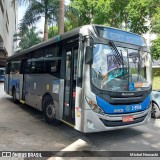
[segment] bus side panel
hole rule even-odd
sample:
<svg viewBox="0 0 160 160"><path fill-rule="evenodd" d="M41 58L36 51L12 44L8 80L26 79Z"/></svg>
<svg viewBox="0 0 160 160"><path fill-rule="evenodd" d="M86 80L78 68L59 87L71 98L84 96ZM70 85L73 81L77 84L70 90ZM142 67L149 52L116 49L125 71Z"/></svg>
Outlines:
<svg viewBox="0 0 160 160"><path fill-rule="evenodd" d="M19 91L19 99L22 100L23 98L22 99L23 86L23 76L25 75L21 74L20 73L20 77L19 81L20 79L19 89L20 93Z"/></svg>
<svg viewBox="0 0 160 160"><path fill-rule="evenodd" d="M63 117L63 111L64 97L64 79L60 79L59 93L59 106L57 110L56 109L57 113L56 115L57 117L55 118L59 119L62 119Z"/></svg>
<svg viewBox="0 0 160 160"><path fill-rule="evenodd" d="M38 110L42 111L42 100L45 94L49 94L51 95L53 99L57 110L59 109L59 84L60 80L53 76L48 74L28 74L30 75L26 75L26 93L25 98L26 104L27 104L33 107L38 109Z"/></svg>
<svg viewBox="0 0 160 160"><path fill-rule="evenodd" d="M12 95L13 90L15 87L16 95L16 99L20 100L20 82L22 78L21 79L22 75L21 75L17 73L18 74L10 74L9 83L9 95L13 96Z"/></svg>
<svg viewBox="0 0 160 160"><path fill-rule="evenodd" d="M35 108L38 108L36 107L37 101L37 100L35 92L37 88L37 84L35 79L33 75L29 74L26 74L25 77L25 85L26 83L25 90L25 100L26 104L27 104Z"/></svg>
<svg viewBox="0 0 160 160"><path fill-rule="evenodd" d="M19 77L19 100L23 99L22 98L22 94L23 90L22 91L23 87L22 89L23 85L23 74L20 74Z"/></svg>
<svg viewBox="0 0 160 160"><path fill-rule="evenodd" d="M9 93L9 75L7 74L5 74L4 89L4 90L8 95Z"/></svg>
<svg viewBox="0 0 160 160"><path fill-rule="evenodd" d="M83 89L79 87L76 87L76 92L75 107L75 129L80 131L83 132L84 130L84 110L83 103L84 99L83 96L84 98L83 93Z"/></svg>

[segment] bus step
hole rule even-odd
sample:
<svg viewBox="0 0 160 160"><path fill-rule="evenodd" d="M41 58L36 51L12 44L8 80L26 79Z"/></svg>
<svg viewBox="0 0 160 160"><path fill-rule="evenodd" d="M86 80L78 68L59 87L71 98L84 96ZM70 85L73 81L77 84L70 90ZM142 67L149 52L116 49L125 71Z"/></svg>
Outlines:
<svg viewBox="0 0 160 160"><path fill-rule="evenodd" d="M24 100L20 100L20 103L25 104L25 101Z"/></svg>
<svg viewBox="0 0 160 160"><path fill-rule="evenodd" d="M66 124L72 127L74 127L76 126L62 119L59 120Z"/></svg>

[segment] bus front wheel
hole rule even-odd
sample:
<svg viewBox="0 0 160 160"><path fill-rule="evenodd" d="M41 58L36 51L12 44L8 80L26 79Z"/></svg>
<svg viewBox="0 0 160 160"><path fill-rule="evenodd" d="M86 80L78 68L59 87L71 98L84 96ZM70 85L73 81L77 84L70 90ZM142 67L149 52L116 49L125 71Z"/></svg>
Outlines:
<svg viewBox="0 0 160 160"><path fill-rule="evenodd" d="M56 109L52 98L50 98L52 97L48 95L44 97L43 104L43 111L44 117L47 123L55 125L59 125L60 124L60 120L59 122L55 117L56 117Z"/></svg>
<svg viewBox="0 0 160 160"><path fill-rule="evenodd" d="M151 117L154 118L160 118L160 110L157 104L153 102L152 104L152 108Z"/></svg>

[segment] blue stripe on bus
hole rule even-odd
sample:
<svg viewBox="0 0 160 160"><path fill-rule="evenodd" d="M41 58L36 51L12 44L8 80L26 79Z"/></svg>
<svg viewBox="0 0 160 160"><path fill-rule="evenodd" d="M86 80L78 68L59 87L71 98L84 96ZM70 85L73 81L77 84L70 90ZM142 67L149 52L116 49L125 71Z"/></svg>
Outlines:
<svg viewBox="0 0 160 160"><path fill-rule="evenodd" d="M145 110L145 108L146 110L150 102L150 95L142 102L137 104L123 105L112 105L107 102L99 97L97 95L96 97L98 106L107 114L113 114L128 113L136 112Z"/></svg>

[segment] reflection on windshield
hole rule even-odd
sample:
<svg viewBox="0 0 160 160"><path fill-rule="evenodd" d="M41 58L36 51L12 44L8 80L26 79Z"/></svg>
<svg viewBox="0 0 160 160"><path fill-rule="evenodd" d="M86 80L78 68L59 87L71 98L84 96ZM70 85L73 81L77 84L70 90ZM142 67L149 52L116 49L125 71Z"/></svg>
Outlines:
<svg viewBox="0 0 160 160"><path fill-rule="evenodd" d="M97 44L95 45L94 46L94 58L92 66L92 83L98 88L104 90L116 91L141 90L145 89L146 87L150 87L150 81L146 78L150 79L150 58L148 53L141 52L137 50L129 49L124 48L120 47L115 48L111 46L102 44ZM132 87L128 87L132 85Z"/></svg>
<svg viewBox="0 0 160 160"><path fill-rule="evenodd" d="M113 79L119 77L121 77L123 74L123 76L126 75L127 75L128 69L126 68L114 68L114 69L108 72L107 82L108 82Z"/></svg>

